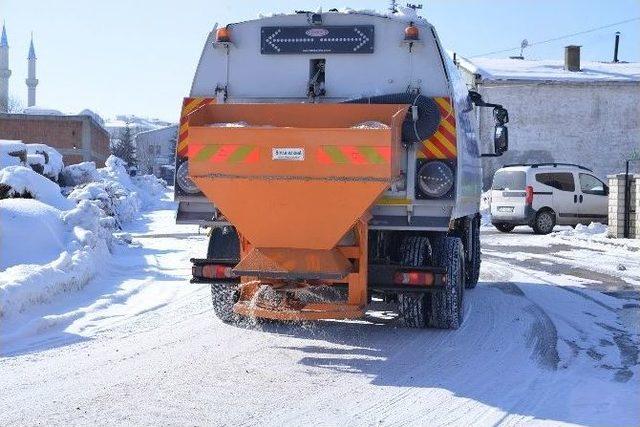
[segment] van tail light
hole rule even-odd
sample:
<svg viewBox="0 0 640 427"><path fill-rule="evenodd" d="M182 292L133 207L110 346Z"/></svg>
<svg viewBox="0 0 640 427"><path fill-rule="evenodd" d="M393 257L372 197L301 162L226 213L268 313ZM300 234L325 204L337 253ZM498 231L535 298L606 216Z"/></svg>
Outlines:
<svg viewBox="0 0 640 427"><path fill-rule="evenodd" d="M534 193L533 191L533 187L531 186L526 186L525 191L525 203L528 205L532 205Z"/></svg>
<svg viewBox="0 0 640 427"><path fill-rule="evenodd" d="M398 285L421 286L430 286L434 284L434 275L432 272L424 271L402 271L394 273L394 284Z"/></svg>

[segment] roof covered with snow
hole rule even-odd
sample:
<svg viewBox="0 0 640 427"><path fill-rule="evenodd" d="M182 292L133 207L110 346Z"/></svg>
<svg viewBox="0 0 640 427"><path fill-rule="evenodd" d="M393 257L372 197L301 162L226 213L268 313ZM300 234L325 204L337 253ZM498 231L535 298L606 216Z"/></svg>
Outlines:
<svg viewBox="0 0 640 427"><path fill-rule="evenodd" d="M581 61L581 71L577 72L568 71L564 69L564 62L560 60L543 60L480 58L467 59L458 57L458 62L461 68L471 73L480 75L481 79L485 81L505 81L512 80L574 82L591 82L595 81L610 82L640 82L640 63L616 63L585 61Z"/></svg>

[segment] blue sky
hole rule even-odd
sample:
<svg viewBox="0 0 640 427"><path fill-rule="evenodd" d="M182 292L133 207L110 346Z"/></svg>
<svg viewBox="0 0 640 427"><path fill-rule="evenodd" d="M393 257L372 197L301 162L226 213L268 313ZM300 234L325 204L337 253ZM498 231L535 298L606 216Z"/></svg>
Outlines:
<svg viewBox="0 0 640 427"><path fill-rule="evenodd" d="M26 60L30 31L34 32L36 52L38 59L38 104L73 113L89 107L105 117L124 113L176 121L181 98L188 93L193 73L207 33L217 21L222 24L256 17L259 12L339 7L384 9L389 5L387 0L339 2L275 0L271 1L139 0L93 0L0 0L0 18L6 22L10 47L10 61L13 74L10 81L10 93L26 104ZM640 0L428 0L420 13L435 25L445 46L467 57L516 46L525 38L534 42L577 32L640 16ZM581 44L583 59L608 61L612 59L614 32L622 32L620 56L623 60L640 61L640 20L534 47L524 51L527 58L562 58L562 47L567 44ZM517 51L492 55L503 58Z"/></svg>

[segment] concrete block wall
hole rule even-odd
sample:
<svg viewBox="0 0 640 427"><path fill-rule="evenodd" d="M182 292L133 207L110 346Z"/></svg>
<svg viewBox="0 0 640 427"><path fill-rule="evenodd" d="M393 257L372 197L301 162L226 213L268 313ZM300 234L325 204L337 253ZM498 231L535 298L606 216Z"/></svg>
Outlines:
<svg viewBox="0 0 640 427"><path fill-rule="evenodd" d="M609 228L608 235L611 237L620 238L624 238L624 217L625 195L625 174L608 175L609 187L609 198L608 217ZM640 238L640 175L630 175L630 182L631 187L630 198L630 221L629 238Z"/></svg>

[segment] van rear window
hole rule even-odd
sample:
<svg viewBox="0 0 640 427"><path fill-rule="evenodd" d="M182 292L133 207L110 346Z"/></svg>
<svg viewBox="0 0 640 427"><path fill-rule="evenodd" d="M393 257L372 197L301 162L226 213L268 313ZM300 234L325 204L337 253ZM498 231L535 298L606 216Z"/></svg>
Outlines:
<svg viewBox="0 0 640 427"><path fill-rule="evenodd" d="M492 190L524 190L526 183L526 176L525 172L521 171L517 171L499 170L494 174L492 186Z"/></svg>

